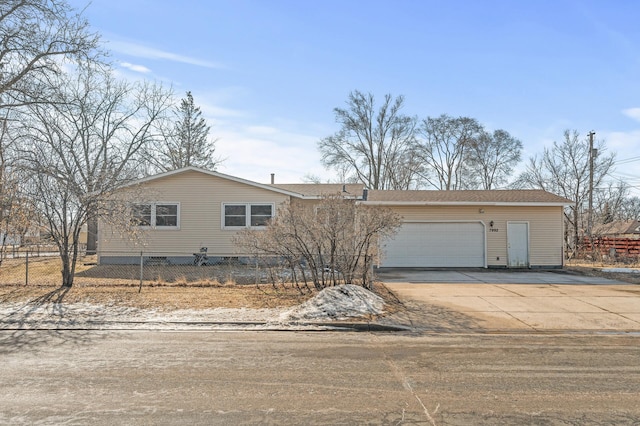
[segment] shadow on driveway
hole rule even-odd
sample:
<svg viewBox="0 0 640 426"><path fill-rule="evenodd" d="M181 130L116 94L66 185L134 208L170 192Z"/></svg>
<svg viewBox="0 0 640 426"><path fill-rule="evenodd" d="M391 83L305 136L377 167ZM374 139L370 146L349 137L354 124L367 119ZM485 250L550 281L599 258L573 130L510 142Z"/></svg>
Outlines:
<svg viewBox="0 0 640 426"><path fill-rule="evenodd" d="M376 270L376 277L383 282L430 283L508 284L551 284L610 285L614 284L621 285L629 284L624 282L598 277L581 275L564 270L531 270L527 269L519 270L508 270L476 268L456 269L401 268L380 268Z"/></svg>

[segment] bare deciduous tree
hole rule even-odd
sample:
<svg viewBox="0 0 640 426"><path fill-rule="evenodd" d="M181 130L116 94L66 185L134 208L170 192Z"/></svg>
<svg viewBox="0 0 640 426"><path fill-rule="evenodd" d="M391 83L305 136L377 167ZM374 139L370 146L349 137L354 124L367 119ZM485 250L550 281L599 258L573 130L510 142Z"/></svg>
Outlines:
<svg viewBox="0 0 640 426"><path fill-rule="evenodd" d="M580 136L579 132L566 130L564 134L564 140L560 143L554 142L552 148L545 148L542 156L530 157L524 172L520 175L515 185L524 188L539 188L565 197L576 203L565 210L565 217L569 226L569 232L567 236L567 245L575 252L579 245L579 240L582 233L585 212L588 212L587 202L589 191L590 168L589 163L589 142ZM615 154L605 155L605 142L599 141L596 146L598 153L594 160L593 186L597 187L603 184L606 177L613 171Z"/></svg>
<svg viewBox="0 0 640 426"><path fill-rule="evenodd" d="M2 261L2 256L8 240L22 242L24 237L37 223L37 218L29 201L21 192L21 177L17 171L14 163L15 159L13 154L14 140L9 124L12 119L8 109L4 109L7 114L0 120L0 265Z"/></svg>
<svg viewBox="0 0 640 426"><path fill-rule="evenodd" d="M340 283L359 284L370 288L372 277L370 273L377 250L377 239L393 236L400 225L400 217L389 209L367 206L350 199L346 199L339 195L326 195L318 204L312 205L300 203L286 204L279 209L277 215L268 225L265 230L246 230L240 233L236 241L239 246L256 255L269 256L284 261L293 273L294 281L313 282L317 290Z"/></svg>
<svg viewBox="0 0 640 426"><path fill-rule="evenodd" d="M420 142L418 153L419 158L423 161L426 169L422 176L429 185L439 190L454 190L467 188L469 179L465 174L465 160L470 147L477 142L483 131L482 126L474 119L466 117L454 117L444 114L436 118L429 117L422 121L419 133L423 138Z"/></svg>
<svg viewBox="0 0 640 426"><path fill-rule="evenodd" d="M0 4L0 107L21 105L41 101L48 101L49 85L47 81L52 75L61 73L60 63L69 58L87 57L97 48L98 36L90 32L87 21L73 10L65 0L3 0Z"/></svg>
<svg viewBox="0 0 640 426"><path fill-rule="evenodd" d="M627 197L623 202L618 213L618 218L621 220L640 220L640 197L633 196L635 197Z"/></svg>
<svg viewBox="0 0 640 426"><path fill-rule="evenodd" d="M347 180L361 182L371 189L407 189L417 186L417 165L414 154L416 118L400 114L404 103L404 96L399 96L393 99L391 95L387 94L378 110L375 109L375 100L373 95L354 91L349 94L346 108L334 108L336 121L341 127L338 132L319 141L318 145L322 158L322 162L325 167L342 171L347 170L352 179Z"/></svg>
<svg viewBox="0 0 640 426"><path fill-rule="evenodd" d="M609 181L607 184L595 188L593 196L594 212L594 225L599 224L604 224L623 219L621 215L624 204L629 194L629 186L623 182L614 183Z"/></svg>
<svg viewBox="0 0 640 426"><path fill-rule="evenodd" d="M468 187L478 188L488 190L494 189L498 186L506 184L514 168L520 160L523 145L521 141L514 137L504 130L497 130L492 133L484 131L468 145L464 162L469 174L470 185L465 185Z"/></svg>
<svg viewBox="0 0 640 426"><path fill-rule="evenodd" d="M90 66L80 68L78 73L60 77L56 84L56 97L50 105L30 104L25 115L21 138L22 164L27 173L25 186L39 213L47 222L62 259L62 281L64 286L72 286L82 225L89 223L89 235L98 217L110 222L120 220L123 216L114 212L124 209L114 200L113 191L138 176L136 157L155 137L154 125L169 106L170 94L160 87L144 83L135 85L115 80L108 69Z"/></svg>

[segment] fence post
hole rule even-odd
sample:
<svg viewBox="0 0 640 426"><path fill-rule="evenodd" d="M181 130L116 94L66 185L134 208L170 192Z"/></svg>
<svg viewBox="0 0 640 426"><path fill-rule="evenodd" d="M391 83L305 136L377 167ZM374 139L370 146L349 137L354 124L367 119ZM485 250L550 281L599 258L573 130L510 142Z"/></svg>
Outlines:
<svg viewBox="0 0 640 426"><path fill-rule="evenodd" d="M141 293L142 286L143 280L144 266L143 257L143 253L141 250L140 255L140 278L139 289L139 293Z"/></svg>
<svg viewBox="0 0 640 426"><path fill-rule="evenodd" d="M27 286L29 282L29 253L27 250L25 260L25 285Z"/></svg>

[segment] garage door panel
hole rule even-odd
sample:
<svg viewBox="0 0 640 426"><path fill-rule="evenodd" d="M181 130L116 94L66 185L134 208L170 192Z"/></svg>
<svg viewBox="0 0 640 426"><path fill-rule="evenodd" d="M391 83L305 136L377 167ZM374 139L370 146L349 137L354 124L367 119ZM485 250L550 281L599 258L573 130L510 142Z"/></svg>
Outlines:
<svg viewBox="0 0 640 426"><path fill-rule="evenodd" d="M380 266L391 267L485 267L485 259L484 226L478 222L444 222L414 223L408 222L403 224L397 235L384 244L385 255Z"/></svg>

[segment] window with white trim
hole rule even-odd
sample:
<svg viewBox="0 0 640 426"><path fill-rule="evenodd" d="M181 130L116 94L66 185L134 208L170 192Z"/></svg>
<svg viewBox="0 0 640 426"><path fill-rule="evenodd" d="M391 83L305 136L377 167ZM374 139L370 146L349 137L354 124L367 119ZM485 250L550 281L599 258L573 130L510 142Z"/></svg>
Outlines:
<svg viewBox="0 0 640 426"><path fill-rule="evenodd" d="M150 227L164 229L177 229L179 226L179 203L169 203L159 202L155 203L137 204L132 207L132 221L136 226L145 227Z"/></svg>
<svg viewBox="0 0 640 426"><path fill-rule="evenodd" d="M142 227L146 227L151 226L152 210L152 204L137 204L132 206L132 214L131 221L133 225Z"/></svg>
<svg viewBox="0 0 640 426"><path fill-rule="evenodd" d="M274 214L274 205L262 203L231 203L223 205L223 228L265 227Z"/></svg>

